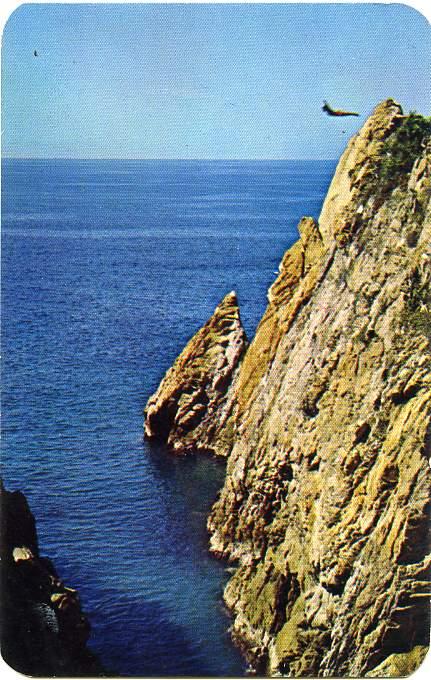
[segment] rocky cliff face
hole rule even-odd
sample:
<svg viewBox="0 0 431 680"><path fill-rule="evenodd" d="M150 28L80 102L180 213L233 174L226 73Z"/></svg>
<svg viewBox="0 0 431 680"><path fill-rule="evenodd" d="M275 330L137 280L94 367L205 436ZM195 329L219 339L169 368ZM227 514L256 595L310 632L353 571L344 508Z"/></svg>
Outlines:
<svg viewBox="0 0 431 680"><path fill-rule="evenodd" d="M86 647L90 631L88 620L82 612L77 591L66 586L59 578L52 563L46 558L40 556L34 517L31 513L25 498L20 492L7 492L1 484L1 559L2 563L1 648L3 659L13 668L24 674L39 676L102 676L106 674L98 660Z"/></svg>
<svg viewBox="0 0 431 680"><path fill-rule="evenodd" d="M237 299L235 293L231 291L223 300L208 321L190 341L177 359L172 368L168 370L157 391L148 401L145 411L145 433L148 438L166 442L174 453L184 453L188 451L203 450L217 453L214 444L230 413L231 405L230 390L247 346L247 339L241 323Z"/></svg>
<svg viewBox="0 0 431 680"><path fill-rule="evenodd" d="M268 308L225 396L230 412L212 443L217 453L228 456L226 482L208 520L212 552L238 564L224 596L233 617L232 634L256 670L290 676L390 676L413 671L423 657L429 637L429 543L431 399L431 195L430 144L417 145L417 158L403 163L386 179L387 144L407 122L399 105L390 100L379 105L341 157L318 222L306 217L299 224L300 239L284 256L278 277L268 293Z"/></svg>

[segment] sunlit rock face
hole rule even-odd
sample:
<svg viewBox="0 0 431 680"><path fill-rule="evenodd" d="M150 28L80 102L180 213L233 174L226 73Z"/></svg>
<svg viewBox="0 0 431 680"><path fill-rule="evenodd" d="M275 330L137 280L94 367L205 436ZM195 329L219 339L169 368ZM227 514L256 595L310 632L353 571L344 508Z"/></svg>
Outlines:
<svg viewBox="0 0 431 680"><path fill-rule="evenodd" d="M206 447L205 431L214 426L210 449L228 457L225 484L208 520L212 552L238 565L223 594L233 617L232 634L256 671L289 676L332 676L397 675L397 667L412 673L423 657L429 634L429 554L431 367L431 146L425 140L410 163L384 183L385 142L406 122L401 107L390 99L380 105L349 144L338 165L318 222L306 217L299 224L300 238L283 257L278 276L268 293L268 306L254 338L228 383L222 420L212 426L210 407L199 414L203 430L196 430L192 440L175 430L176 446ZM171 371L178 373L178 360Z"/></svg>
<svg viewBox="0 0 431 680"><path fill-rule="evenodd" d="M148 438L166 442L173 452L181 454L191 451L202 450L215 452L214 443L217 434L230 412L229 389L237 373L247 345L247 340L240 318L236 294L232 292L227 294L208 321L189 342L172 367L168 370L157 391L148 401L145 411L145 433Z"/></svg>

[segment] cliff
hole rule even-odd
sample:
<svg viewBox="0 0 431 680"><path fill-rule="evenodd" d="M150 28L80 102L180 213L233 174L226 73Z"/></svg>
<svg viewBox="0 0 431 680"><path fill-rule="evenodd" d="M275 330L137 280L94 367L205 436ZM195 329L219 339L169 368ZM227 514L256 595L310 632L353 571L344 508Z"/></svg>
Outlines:
<svg viewBox="0 0 431 680"><path fill-rule="evenodd" d="M77 591L66 586L59 578L52 563L47 558L40 556L35 521L24 496L19 492L7 492L1 484L1 552L2 574L1 631L1 649L4 660L14 669L25 674L37 676L102 676L107 675L96 657L86 646L90 631L89 622L82 612Z"/></svg>
<svg viewBox="0 0 431 680"><path fill-rule="evenodd" d="M429 552L431 371L431 217L430 124L418 116L404 116L399 105L391 100L379 104L341 157L318 221L304 217L299 226L300 239L283 257L277 279L269 290L267 310L227 392L229 412L211 445L217 454L228 456L225 484L208 520L212 552L238 565L223 594L233 617L232 634L256 671L289 676L391 676L413 672L425 654L429 637L430 556Z"/></svg>

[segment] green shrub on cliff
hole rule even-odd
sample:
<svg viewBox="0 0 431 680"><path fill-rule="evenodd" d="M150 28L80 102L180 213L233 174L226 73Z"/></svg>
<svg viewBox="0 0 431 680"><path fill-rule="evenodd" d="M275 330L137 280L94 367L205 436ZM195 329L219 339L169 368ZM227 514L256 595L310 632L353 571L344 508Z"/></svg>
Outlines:
<svg viewBox="0 0 431 680"><path fill-rule="evenodd" d="M382 153L382 162L380 168L380 178L387 191L390 190L402 181L403 176L407 179L408 174L427 141L431 136L431 118L426 118L412 111L404 120L402 124L391 134L383 144Z"/></svg>
<svg viewBox="0 0 431 680"><path fill-rule="evenodd" d="M422 279L418 268L416 267L410 274L402 289L405 298L406 304L401 317L402 324L407 328L414 332L424 335L428 340L431 347L431 294L428 281Z"/></svg>

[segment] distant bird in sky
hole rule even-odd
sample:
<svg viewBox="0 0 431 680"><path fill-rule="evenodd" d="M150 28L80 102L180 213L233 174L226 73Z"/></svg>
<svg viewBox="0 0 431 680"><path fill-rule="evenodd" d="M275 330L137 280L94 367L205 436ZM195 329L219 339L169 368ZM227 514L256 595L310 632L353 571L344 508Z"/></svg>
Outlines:
<svg viewBox="0 0 431 680"><path fill-rule="evenodd" d="M37 50L34 50L34 57L38 57L38 55Z"/></svg>
<svg viewBox="0 0 431 680"><path fill-rule="evenodd" d="M335 110L331 108L329 104L325 101L322 107L322 110L330 116L359 116L359 113L341 110Z"/></svg>

